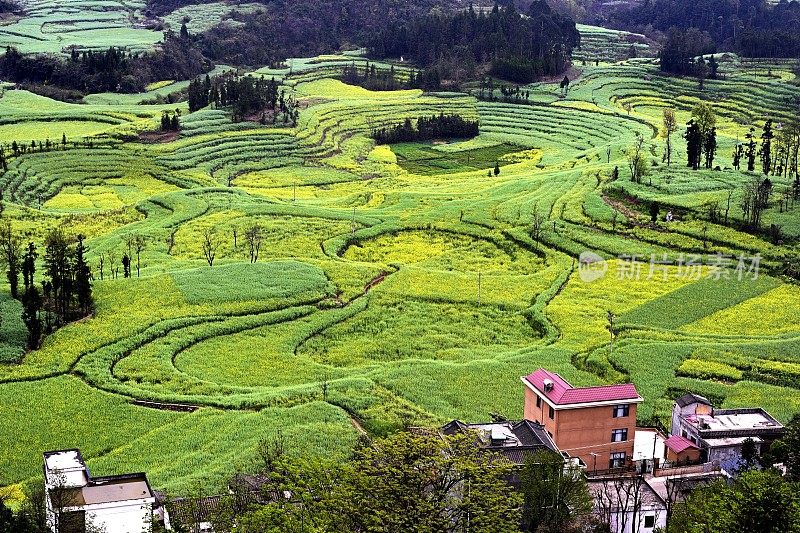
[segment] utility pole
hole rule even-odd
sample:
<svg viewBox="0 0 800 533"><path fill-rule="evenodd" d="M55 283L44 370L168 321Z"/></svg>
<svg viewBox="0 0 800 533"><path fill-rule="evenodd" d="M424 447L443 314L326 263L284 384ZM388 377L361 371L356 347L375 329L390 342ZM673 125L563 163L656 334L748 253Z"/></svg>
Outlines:
<svg viewBox="0 0 800 533"><path fill-rule="evenodd" d="M478 306L482 305L481 304L481 272L478 273L477 288L478 288L477 299Z"/></svg>
<svg viewBox="0 0 800 533"><path fill-rule="evenodd" d="M351 228L353 236L354 235L356 230L355 219L355 207L353 207L351 223Z"/></svg>

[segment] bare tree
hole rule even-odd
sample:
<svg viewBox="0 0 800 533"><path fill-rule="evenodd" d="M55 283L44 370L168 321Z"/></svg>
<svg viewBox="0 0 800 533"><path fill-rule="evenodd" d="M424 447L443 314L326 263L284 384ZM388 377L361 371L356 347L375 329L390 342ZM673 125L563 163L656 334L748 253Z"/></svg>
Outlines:
<svg viewBox="0 0 800 533"><path fill-rule="evenodd" d="M665 159L669 167L671 163L672 148L671 141L671 136L677 129L677 123L674 109L669 107L663 109L663 115L662 134L666 141Z"/></svg>
<svg viewBox="0 0 800 533"><path fill-rule="evenodd" d="M112 249L112 251L107 252L107 256L109 267L110 274L112 279L116 279L117 275L117 271L115 266L116 260L116 256Z"/></svg>
<svg viewBox="0 0 800 533"><path fill-rule="evenodd" d="M538 251L544 223L546 222L546 218L544 214L540 213L538 206L538 204L535 204L531 216L532 217L530 231L530 237L534 242Z"/></svg>
<svg viewBox="0 0 800 533"><path fill-rule="evenodd" d="M170 231L166 240L167 247L167 251L168 255L171 255L173 249L175 244L175 237L178 229L172 228Z"/></svg>
<svg viewBox="0 0 800 533"><path fill-rule="evenodd" d="M606 525L609 531L637 533L640 529L640 515L643 503L642 498L642 488L645 483L643 475L621 475L611 478L602 479L596 484L595 495L595 512L600 518L602 523Z"/></svg>
<svg viewBox="0 0 800 533"><path fill-rule="evenodd" d="M99 270L100 280L104 280L104 274L105 254L100 252L98 261L99 263Z"/></svg>
<svg viewBox="0 0 800 533"><path fill-rule="evenodd" d="M133 244L134 250L136 254L137 266L137 278L140 277L140 253L144 250L146 243L146 238L140 234L136 234L133 240Z"/></svg>
<svg viewBox="0 0 800 533"><path fill-rule="evenodd" d="M219 245L216 241L216 233L213 228L207 228L203 230L203 238L202 247L203 253L210 267L212 268L217 249Z"/></svg>
<svg viewBox="0 0 800 533"><path fill-rule="evenodd" d="M245 238L248 244L250 262L253 263L257 262L263 238L262 229L259 225L253 224L245 230Z"/></svg>

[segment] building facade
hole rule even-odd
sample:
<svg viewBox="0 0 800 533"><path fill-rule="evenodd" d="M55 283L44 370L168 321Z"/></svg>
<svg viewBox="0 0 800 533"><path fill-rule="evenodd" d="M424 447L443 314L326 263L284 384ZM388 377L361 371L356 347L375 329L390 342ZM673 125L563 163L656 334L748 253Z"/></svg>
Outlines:
<svg viewBox="0 0 800 533"><path fill-rule="evenodd" d="M112 476L92 477L78 449L44 452L44 467L47 523L53 533L82 533L88 530L99 531L106 533L137 533L147 530L152 521L155 496L144 473L127 474Z"/></svg>
<svg viewBox="0 0 800 533"><path fill-rule="evenodd" d="M700 460L718 464L728 471L733 471L738 467L742 454L742 447L746 441L751 440L755 445L757 454L767 450L773 441L784 435L784 426L762 408L715 409L707 399L693 394L687 394L677 400L673 408L671 435L682 437L700 449Z"/></svg>
<svg viewBox="0 0 800 533"><path fill-rule="evenodd" d="M578 457L586 465L588 470L604 470L629 466L633 457L637 404L643 401L633 384L626 384L578 388L571 385L559 375L540 368L531 374L521 378L525 388L524 418L542 424L559 449L573 457Z"/></svg>

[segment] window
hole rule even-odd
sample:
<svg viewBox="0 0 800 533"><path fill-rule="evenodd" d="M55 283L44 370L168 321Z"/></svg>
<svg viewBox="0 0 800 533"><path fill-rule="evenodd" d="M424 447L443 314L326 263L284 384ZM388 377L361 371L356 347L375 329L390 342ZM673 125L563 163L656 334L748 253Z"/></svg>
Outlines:
<svg viewBox="0 0 800 533"><path fill-rule="evenodd" d="M613 418L625 417L629 416L629 405L625 404L626 405L618 405L613 408Z"/></svg>
<svg viewBox="0 0 800 533"><path fill-rule="evenodd" d="M536 403L537 408L542 406L541 405L542 401L541 402L541 397L537 396Z"/></svg>
<svg viewBox="0 0 800 533"><path fill-rule="evenodd" d="M644 527L647 528L654 528L655 524L655 515L646 515L645 518L644 523Z"/></svg>
<svg viewBox="0 0 800 533"><path fill-rule="evenodd" d="M627 433L628 431L626 427L622 429L616 429L612 430L611 442L623 442L628 440Z"/></svg>
<svg viewBox="0 0 800 533"><path fill-rule="evenodd" d="M554 408L551 406L549 409L549 417L550 419L554 419Z"/></svg>
<svg viewBox="0 0 800 533"><path fill-rule="evenodd" d="M609 468L618 468L623 467L625 462L626 456L626 452L615 452L610 454Z"/></svg>

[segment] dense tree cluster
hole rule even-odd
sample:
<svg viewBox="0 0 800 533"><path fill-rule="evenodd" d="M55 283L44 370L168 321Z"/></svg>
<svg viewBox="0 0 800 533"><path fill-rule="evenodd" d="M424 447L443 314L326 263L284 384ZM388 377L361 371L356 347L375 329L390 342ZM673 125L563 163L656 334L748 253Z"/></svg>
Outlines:
<svg viewBox="0 0 800 533"><path fill-rule="evenodd" d="M707 63L703 58L703 54L711 54L716 51L716 44L708 33L702 32L694 27L685 31L675 28L670 28L667 38L659 54L660 64L660 69L665 72L684 75L689 75L713 79L717 77L717 64L713 54L709 59Z"/></svg>
<svg viewBox="0 0 800 533"><path fill-rule="evenodd" d="M19 11L20 9L19 5L15 2L11 0L0 0L0 14L7 13L13 13Z"/></svg>
<svg viewBox="0 0 800 533"><path fill-rule="evenodd" d="M516 82L528 83L540 76L559 73L566 68L572 49L580 44L580 36L572 20L552 11L544 1L533 1L526 13L517 12L512 4L503 8L496 6L488 13L469 10L452 14L437 12L414 18L397 25L390 25L374 35L369 44L369 53L375 57L408 57L426 67L445 62L447 58L458 58L458 64L469 74L479 65L489 62L494 75Z"/></svg>
<svg viewBox="0 0 800 533"><path fill-rule="evenodd" d="M430 91L439 89L441 82L439 73L436 69L410 70L406 76L402 76L397 73L393 65L388 69L379 69L373 64L367 63L362 70L353 63L343 68L340 79L345 83L352 85L357 85L375 91L396 90L418 88Z"/></svg>
<svg viewBox="0 0 800 533"><path fill-rule="evenodd" d="M380 144L388 144L438 139L457 138L469 138L477 136L479 131L479 122L466 120L458 115L449 115L441 114L428 117L419 117L414 125L409 117L403 123L388 127L372 130L372 137Z"/></svg>
<svg viewBox="0 0 800 533"><path fill-rule="evenodd" d="M93 311L92 282L91 270L88 265L83 236L79 235L74 239L69 238L59 229L51 231L45 239L44 271L40 290L36 283L37 260L39 256L36 246L32 241L24 248L21 239L13 230L9 222L5 222L0 228L0 242L1 260L5 267L12 297L19 299L23 306L22 318L28 330L28 346L33 349L38 348L42 335L66 323L89 315Z"/></svg>
<svg viewBox="0 0 800 533"><path fill-rule="evenodd" d="M109 91L129 93L142 92L148 83L166 79L188 79L208 70L212 67L211 63L199 52L190 39L182 38L166 32L165 37L159 49L151 53L133 53L113 47L103 52L79 51L73 48L68 58L46 54L24 55L11 46L0 59L0 78L37 86L54 86L74 92L51 95L75 99L86 93Z"/></svg>
<svg viewBox="0 0 800 533"><path fill-rule="evenodd" d="M764 0L745 0L734 2L722 0L654 0L635 4L632 8L618 11L611 16L612 23L651 34L653 29L665 32L674 27L683 31L693 28L708 34L720 49L734 51L749 57L800 57L800 34L797 30L800 25L800 2L790 1L773 2Z"/></svg>
<svg viewBox="0 0 800 533"><path fill-rule="evenodd" d="M279 85L274 77L268 80L263 77L226 75L211 79L207 74L204 79L198 78L190 83L188 91L188 100L190 112L210 105L232 108L234 120L244 120L250 113L259 112L261 124L277 123L280 114L284 125L290 122L295 126L299 115L298 102L291 96L287 96L284 89L279 89ZM267 110L271 118L267 118Z"/></svg>

